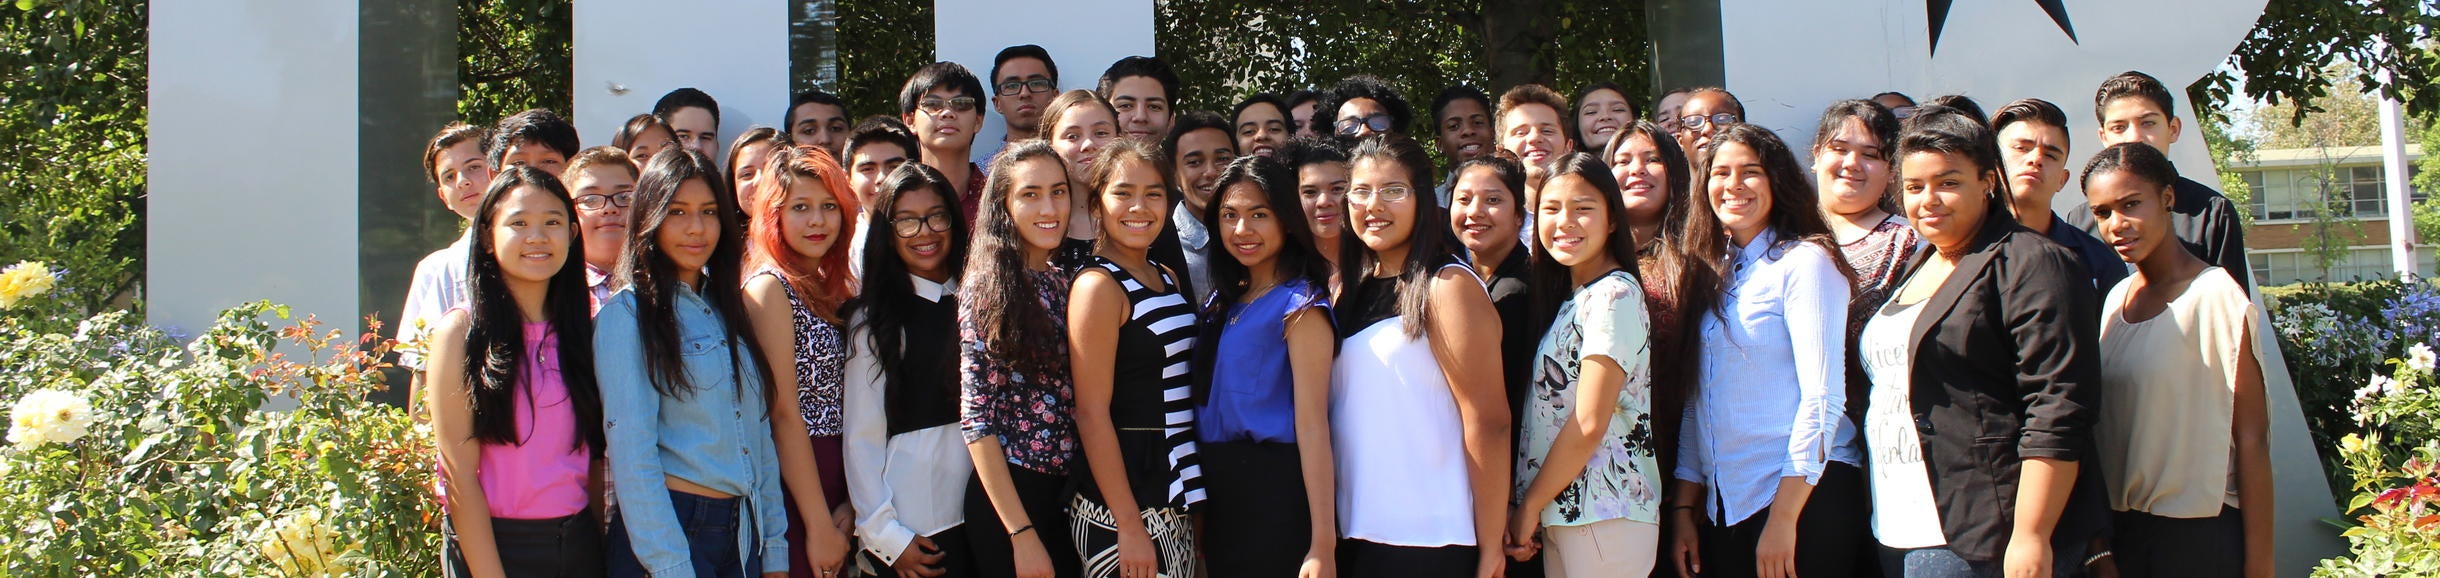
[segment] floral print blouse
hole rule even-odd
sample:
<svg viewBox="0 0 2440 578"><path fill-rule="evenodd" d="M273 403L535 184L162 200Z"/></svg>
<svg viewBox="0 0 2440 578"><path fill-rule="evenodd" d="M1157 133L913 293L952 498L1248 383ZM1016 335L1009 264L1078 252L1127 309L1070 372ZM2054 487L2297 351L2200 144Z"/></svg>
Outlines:
<svg viewBox="0 0 2440 578"><path fill-rule="evenodd" d="M1070 276L1054 269L1050 271L1027 271L1036 290L1037 306L1045 308L1050 318L1050 331L1026 347L1043 349L1040 354L1059 361L1057 371L1029 372L1008 360L996 359L984 348L981 329L969 321L972 317L961 312L959 321L960 337L961 433L968 444L990 437L997 437L1010 464L1045 474L1066 475L1069 462L1077 457L1079 445L1073 418L1075 402L1072 378L1065 366L1068 353L1066 322ZM1009 304L977 304L983 300L960 299L966 306L1005 306Z"/></svg>
<svg viewBox="0 0 2440 578"><path fill-rule="evenodd" d="M1581 366L1588 355L1609 357L1627 373L1604 435L1582 473L1541 512L1545 526L1575 526L1622 518L1643 523L1656 523L1663 473L1657 465L1651 412L1650 327L1641 286L1624 271L1614 271L1578 289L1560 308L1554 323L1536 349L1532 382L1524 412L1522 442L1519 446L1516 492L1520 495L1531 485L1562 426L1575 411Z"/></svg>

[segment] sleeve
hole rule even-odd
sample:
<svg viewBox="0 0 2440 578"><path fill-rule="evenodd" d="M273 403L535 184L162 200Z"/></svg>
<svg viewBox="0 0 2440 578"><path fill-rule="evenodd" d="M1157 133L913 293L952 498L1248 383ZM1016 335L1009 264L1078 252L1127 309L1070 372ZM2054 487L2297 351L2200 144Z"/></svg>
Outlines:
<svg viewBox="0 0 2440 578"><path fill-rule="evenodd" d="M755 475L767 477L752 485L755 490L750 503L759 533L757 544L762 553L763 573L790 571L789 541L786 535L791 522L787 512L783 481L779 472L776 440L766 432L774 431L770 421L769 396L750 395L746 407L755 424L746 437L749 451L761 458ZM739 346L734 361L750 369L740 372L742 391L766 392L767 373L759 370L754 357L760 353ZM765 435L751 435L751 432L764 432Z"/></svg>
<svg viewBox="0 0 2440 578"><path fill-rule="evenodd" d="M2085 282L2073 256L2051 244L2040 244L2028 254L2001 255L2001 265L2008 267L1997 290L2015 352L2015 387L2023 407L2017 452L2020 457L2078 461L2092 434L2099 369L2097 328L2099 316L2093 291Z"/></svg>
<svg viewBox="0 0 2440 578"><path fill-rule="evenodd" d="M866 550L886 564L892 564L916 535L913 531L898 522L893 493L885 478L889 458L885 387L878 360L867 330L858 328L849 338L856 354L847 359L844 369L843 407L844 445L843 457L850 501L856 513L856 531Z"/></svg>
<svg viewBox="0 0 2440 578"><path fill-rule="evenodd" d="M1615 291L1608 291L1581 304L1578 320L1583 330L1582 354L1588 356L1598 354L1609 358L1628 373L1631 388L1636 377L1648 375L1650 323L1642 291L1632 282L1622 278L1616 281Z"/></svg>
<svg viewBox="0 0 2440 578"><path fill-rule="evenodd" d="M961 338L959 356L960 406L960 431L964 442L970 444L999 434L991 419L989 403L987 377L992 370L978 330L967 320L968 316L961 314L959 324Z"/></svg>
<svg viewBox="0 0 2440 578"><path fill-rule="evenodd" d="M1678 445L1678 461L1673 474L1676 479L1697 483L1709 483L1703 472L1709 468L1702 424L1698 407L1703 401L1704 391L1699 388L1685 402L1681 417Z"/></svg>
<svg viewBox="0 0 2440 578"><path fill-rule="evenodd" d="M1838 441L1839 421L1846 407L1845 370L1846 316L1853 289L1827 250L1807 241L1786 254L1787 277L1783 279L1782 310L1790 336L1799 397L1781 477L1801 477L1809 484L1817 484Z"/></svg>
<svg viewBox="0 0 2440 578"><path fill-rule="evenodd" d="M2214 264L2221 267L2238 283L2240 292L2249 293L2253 283L2244 238L2244 229L2237 217L2233 202L2223 198L2210 217L2209 228L2220 233L2212 241L2214 254L2220 257Z"/></svg>
<svg viewBox="0 0 2440 578"><path fill-rule="evenodd" d="M637 559L649 575L661 578L691 578L693 574L686 538L680 528L666 486L666 475L661 466L657 430L661 398L652 385L644 362L633 299L624 295L608 304L597 318L594 339L596 377L602 399L608 461L618 503Z"/></svg>
<svg viewBox="0 0 2440 578"><path fill-rule="evenodd" d="M394 337L400 344L413 344L400 348L398 365L419 372L425 369L422 340L428 326L437 322L437 316L441 312L433 307L440 298L432 281L439 278L432 259L428 257L416 265L405 301L401 308Z"/></svg>

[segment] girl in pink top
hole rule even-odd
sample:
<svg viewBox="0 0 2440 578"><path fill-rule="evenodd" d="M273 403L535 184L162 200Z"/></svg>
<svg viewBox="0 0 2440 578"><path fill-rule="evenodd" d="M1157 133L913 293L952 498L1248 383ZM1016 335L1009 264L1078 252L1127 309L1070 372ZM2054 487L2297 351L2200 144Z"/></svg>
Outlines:
<svg viewBox="0 0 2440 578"><path fill-rule="evenodd" d="M484 196L473 221L468 300L463 308L450 310L434 331L426 377L446 512L444 556L451 577L603 576L602 534L591 509L590 487L604 440L590 349L592 340L582 244L577 242L576 209L563 185L539 169L516 167L500 172Z"/></svg>

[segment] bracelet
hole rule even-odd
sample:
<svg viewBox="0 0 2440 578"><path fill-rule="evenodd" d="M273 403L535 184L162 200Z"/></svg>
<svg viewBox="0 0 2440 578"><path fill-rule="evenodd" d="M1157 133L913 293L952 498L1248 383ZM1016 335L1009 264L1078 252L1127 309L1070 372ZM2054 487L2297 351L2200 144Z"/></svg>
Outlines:
<svg viewBox="0 0 2440 578"><path fill-rule="evenodd" d="M1013 537L1032 530L1035 526L1030 523L1016 530L1008 532L1008 536Z"/></svg>
<svg viewBox="0 0 2440 578"><path fill-rule="evenodd" d="M2089 557L2083 562L2083 566L2089 567L2101 560L2113 556L2113 552L2105 550L2093 555Z"/></svg>

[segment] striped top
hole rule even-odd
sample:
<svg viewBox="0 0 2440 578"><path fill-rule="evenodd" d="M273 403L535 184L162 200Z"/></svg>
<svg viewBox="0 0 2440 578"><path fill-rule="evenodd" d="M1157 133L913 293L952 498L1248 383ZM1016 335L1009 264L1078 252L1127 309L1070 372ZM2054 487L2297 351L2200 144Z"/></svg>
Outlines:
<svg viewBox="0 0 2440 578"><path fill-rule="evenodd" d="M1111 418L1116 427L1129 484L1140 507L1149 509L1163 505L1182 509L1205 498L1193 430L1195 415L1191 393L1190 362L1196 339L1196 311L1182 295L1170 271L1160 270L1163 287L1157 290L1144 285L1111 260L1096 256L1084 268L1105 272L1121 284L1130 303L1131 317L1120 327L1112 377ZM1088 475L1079 477L1091 498L1101 495Z"/></svg>

